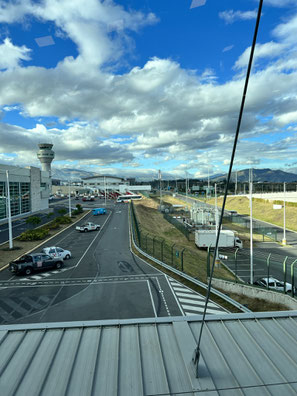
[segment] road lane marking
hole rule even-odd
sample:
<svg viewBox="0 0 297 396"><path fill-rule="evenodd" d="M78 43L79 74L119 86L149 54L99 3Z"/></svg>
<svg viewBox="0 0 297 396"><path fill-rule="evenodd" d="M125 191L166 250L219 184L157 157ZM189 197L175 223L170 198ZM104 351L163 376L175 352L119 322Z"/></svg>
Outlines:
<svg viewBox="0 0 297 396"><path fill-rule="evenodd" d="M153 309L155 317L157 317L157 313L156 311L154 302L151 289L150 285L149 280L145 281L147 282L147 284L149 291L150 296Z"/></svg>
<svg viewBox="0 0 297 396"><path fill-rule="evenodd" d="M169 278L166 274L165 277L166 279L173 296L175 300L182 315L185 316L185 314L182 308L174 291L171 284L170 283L168 278Z"/></svg>
<svg viewBox="0 0 297 396"><path fill-rule="evenodd" d="M97 233L97 234L88 247L85 251L83 255L74 267L77 267L80 263L92 245L98 236L101 232L107 221L111 215L112 212L110 212L110 213L103 224L100 229Z"/></svg>

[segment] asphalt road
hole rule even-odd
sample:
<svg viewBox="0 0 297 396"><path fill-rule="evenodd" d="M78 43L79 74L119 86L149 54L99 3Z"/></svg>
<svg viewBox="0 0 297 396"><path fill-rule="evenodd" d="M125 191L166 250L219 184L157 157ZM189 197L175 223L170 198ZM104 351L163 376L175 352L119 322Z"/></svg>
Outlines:
<svg viewBox="0 0 297 396"><path fill-rule="evenodd" d="M283 246L279 243L283 240L283 228L276 226L270 224L259 220L253 219L253 226L260 228L270 228L273 234L276 233L277 238L277 242L254 243L253 254L253 260L250 259L250 248L238 250L237 261L234 256L235 249L220 249L219 253L227 258L221 260L244 281L250 284L251 274L251 262L253 262L253 281L263 277L272 276L282 281L286 280L287 282L291 283L291 265L297 258L297 233L286 229L286 234L287 246ZM198 201L190 197L179 195L180 198L191 203ZM236 215L236 217L240 217L249 223L250 219L249 216ZM199 201L199 205L214 208L212 205ZM297 265L294 265L294 277L297 278ZM269 264L269 271L267 266L269 254L270 255ZM294 285L297 286L297 280Z"/></svg>
<svg viewBox="0 0 297 396"><path fill-rule="evenodd" d="M134 255L129 248L128 205L124 204L110 204L107 215L97 216L90 214L82 221L89 220L101 225L101 230L87 233L79 233L73 226L50 241L50 246L59 246L71 250L73 257L65 262L65 266L60 270L37 273L27 278L22 276L14 276L6 269L0 273L0 324L98 320L109 319L126 319L176 316L202 313L204 305L204 298L176 282ZM211 303L209 307L209 313L222 313L223 309ZM44 247L40 246L39 251Z"/></svg>

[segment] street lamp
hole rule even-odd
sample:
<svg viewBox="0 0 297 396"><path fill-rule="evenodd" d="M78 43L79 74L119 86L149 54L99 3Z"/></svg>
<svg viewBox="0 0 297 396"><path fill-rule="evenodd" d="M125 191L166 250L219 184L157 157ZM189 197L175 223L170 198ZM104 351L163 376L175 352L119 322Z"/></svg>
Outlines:
<svg viewBox="0 0 297 396"><path fill-rule="evenodd" d="M284 181L284 206L283 204L284 210L284 219L283 236L282 245L286 245L286 184Z"/></svg>
<svg viewBox="0 0 297 396"><path fill-rule="evenodd" d="M10 171L6 170L6 197L8 222L9 238L9 248L12 249L13 247L12 228L11 210L10 199L9 176L9 172Z"/></svg>
<svg viewBox="0 0 297 396"><path fill-rule="evenodd" d="M69 217L71 217L71 181L69 178L69 184L68 182L69 186L68 192L69 204Z"/></svg>

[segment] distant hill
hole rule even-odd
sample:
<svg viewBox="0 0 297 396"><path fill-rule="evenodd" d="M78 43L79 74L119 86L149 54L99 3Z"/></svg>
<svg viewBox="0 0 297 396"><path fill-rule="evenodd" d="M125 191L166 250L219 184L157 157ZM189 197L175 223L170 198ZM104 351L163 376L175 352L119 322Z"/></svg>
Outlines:
<svg viewBox="0 0 297 396"><path fill-rule="evenodd" d="M297 174L286 172L279 170L272 170L268 168L264 169L256 169L252 169L253 173L253 182L268 182L272 183L293 182L297 182ZM237 182L249 182L249 175L250 169L246 169L237 171ZM227 178L227 174L226 174L210 179L217 182L221 181ZM231 180L235 183L236 172L232 172Z"/></svg>
<svg viewBox="0 0 297 396"><path fill-rule="evenodd" d="M52 177L53 179L64 180L70 180L68 179L75 180L81 180L81 178L93 176L97 173L82 170L67 168L60 169L52 168Z"/></svg>

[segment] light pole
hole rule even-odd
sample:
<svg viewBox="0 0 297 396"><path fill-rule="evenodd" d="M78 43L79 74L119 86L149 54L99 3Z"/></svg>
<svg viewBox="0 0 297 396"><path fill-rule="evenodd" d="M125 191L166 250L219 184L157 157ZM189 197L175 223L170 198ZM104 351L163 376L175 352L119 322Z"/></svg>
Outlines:
<svg viewBox="0 0 297 396"><path fill-rule="evenodd" d="M12 228L11 210L10 199L10 195L9 176L9 172L10 171L6 170L6 182L7 180L6 187L6 193L7 211L8 221L9 239L9 248L12 249L13 247Z"/></svg>
<svg viewBox="0 0 297 396"><path fill-rule="evenodd" d="M216 233L216 237L217 239L218 229L218 216L217 199L217 185L216 182L214 186L215 188L215 221ZM220 264L218 248L218 246L215 253L215 264L218 268Z"/></svg>
<svg viewBox="0 0 297 396"><path fill-rule="evenodd" d="M252 169L250 169L250 178L249 176L250 181L249 185L250 195L250 284L253 284L253 205L252 200L253 180L253 176Z"/></svg>
<svg viewBox="0 0 297 396"><path fill-rule="evenodd" d="M161 170L158 171L159 185L159 190L160 194L159 192L160 198L160 210L161 212L162 198L162 191L161 176Z"/></svg>
<svg viewBox="0 0 297 396"><path fill-rule="evenodd" d="M284 206L283 204L284 210L284 219L283 236L282 245L286 245L286 184L284 181Z"/></svg>
<svg viewBox="0 0 297 396"><path fill-rule="evenodd" d="M69 187L68 191L69 195L68 193L69 197L68 197L69 199L69 217L71 217L71 181L69 178Z"/></svg>
<svg viewBox="0 0 297 396"><path fill-rule="evenodd" d="M105 195L104 193L105 199L105 208L106 206L106 178L104 175L104 185Z"/></svg>

